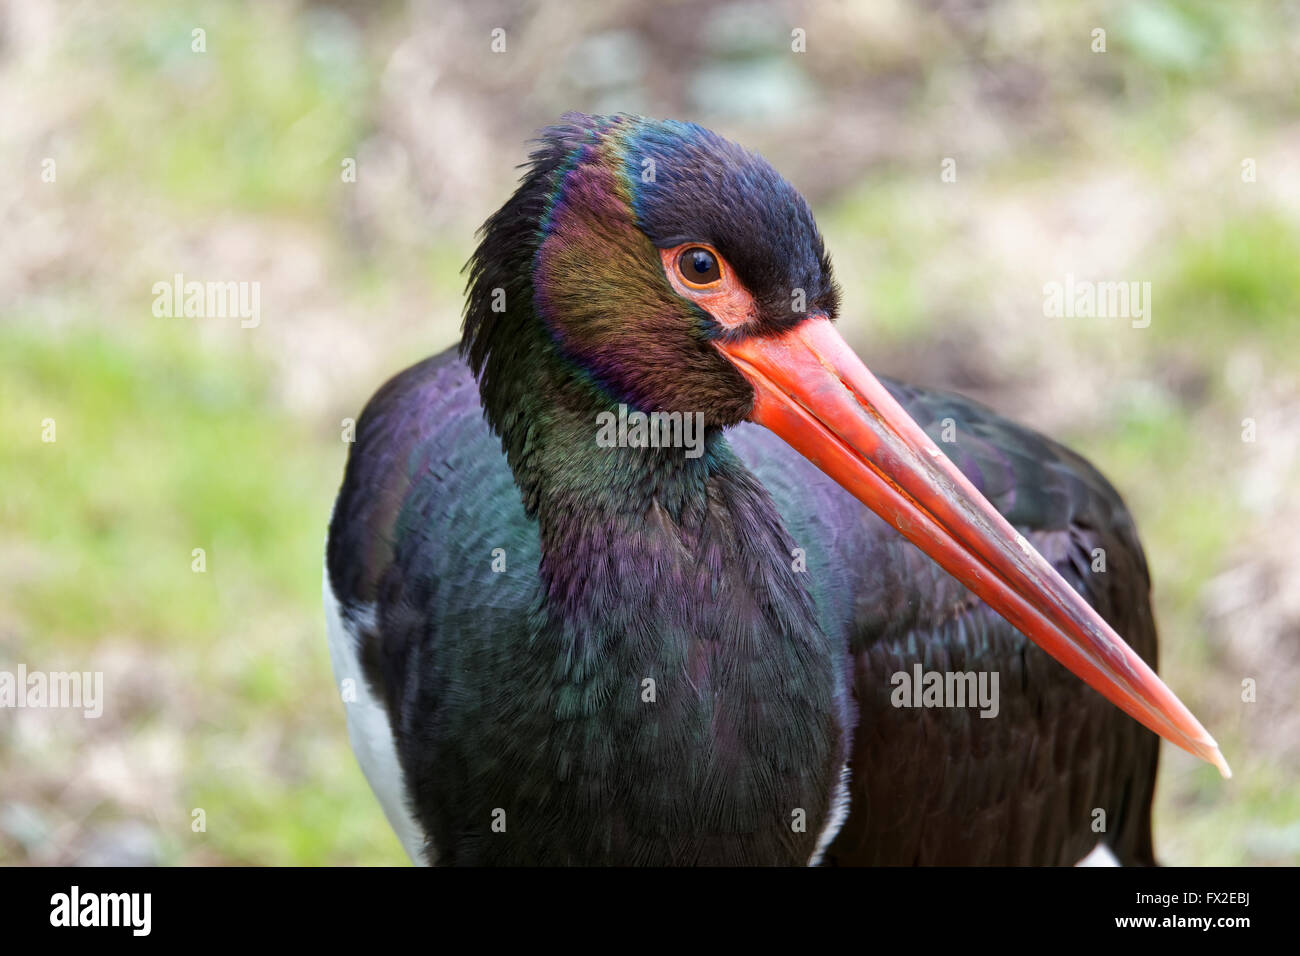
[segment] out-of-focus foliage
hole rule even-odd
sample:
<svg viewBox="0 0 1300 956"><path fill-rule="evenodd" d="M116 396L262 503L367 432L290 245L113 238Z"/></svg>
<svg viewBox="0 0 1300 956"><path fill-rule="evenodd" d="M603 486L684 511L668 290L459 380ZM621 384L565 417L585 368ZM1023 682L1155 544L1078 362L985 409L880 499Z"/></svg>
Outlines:
<svg viewBox="0 0 1300 956"><path fill-rule="evenodd" d="M1238 775L1230 782L1166 747L1157 807L1157 847L1165 863L1293 863L1300 860L1300 586L1300 382L1300 14L1294 4L1261 2L898 2L799 4L760 0L588 4L217 2L7 0L0 12L0 584L0 669L103 670L107 703L97 721L64 711L0 711L0 862L390 863L404 859L350 753L326 654L319 601L321 542L346 451L341 425L389 373L454 341L473 230L508 194L532 132L567 110L640 112L696 120L761 151L814 202L846 294L842 327L873 368L970 393L1077 446L1111 476L1135 511L1153 569L1166 680L1216 734ZM1066 278L1152 282L1152 323L1044 317L1043 286ZM185 278L260 283L261 320L155 317L153 283ZM940 180L943 159L955 160L956 182ZM42 442L44 420L56 420L57 442ZM496 27L505 29L506 51L490 50ZM1246 679L1258 683L1255 703L1241 701ZM206 572L192 571L193 549L204 549Z"/></svg>

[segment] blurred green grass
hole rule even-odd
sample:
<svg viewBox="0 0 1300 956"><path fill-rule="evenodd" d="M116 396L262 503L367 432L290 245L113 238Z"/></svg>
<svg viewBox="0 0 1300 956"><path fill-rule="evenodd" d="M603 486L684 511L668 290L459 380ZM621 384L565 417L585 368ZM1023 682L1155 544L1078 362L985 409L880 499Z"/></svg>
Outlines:
<svg viewBox="0 0 1300 956"><path fill-rule="evenodd" d="M329 191L336 180L339 161L355 145L372 79L349 32L321 7L296 16L292 6L269 5L253 14L237 5L211 2L189 9L151 2L132 6L104 32L84 37L70 48L71 55L86 58L112 76L115 96L105 98L89 129L95 163L89 170L94 177L112 178L125 168L154 187L179 215L236 207L267 213L315 214L329 207ZM203 29L206 52L198 59L191 50L194 29Z"/></svg>
<svg viewBox="0 0 1300 956"><path fill-rule="evenodd" d="M184 806L205 808L210 816L205 851L228 861L288 864L401 862L404 858L346 747L339 701L323 691L334 683L323 651L319 572L326 521L345 449L302 420L278 412L267 400L268 367L205 352L180 328L138 337L91 332L56 335L31 324L9 321L0 326L0 394L10 422L55 420L56 442L43 443L39 426L10 433L0 467L5 535L28 543L33 574L8 586L3 611L22 620L46 651L89 649L110 635L127 634L152 654L164 654L188 701L184 713L155 713L132 729L143 734L152 720L183 722L186 736ZM293 748L295 767L290 773L282 761L243 760L247 742L271 734ZM194 548L206 551L206 571L192 571Z"/></svg>

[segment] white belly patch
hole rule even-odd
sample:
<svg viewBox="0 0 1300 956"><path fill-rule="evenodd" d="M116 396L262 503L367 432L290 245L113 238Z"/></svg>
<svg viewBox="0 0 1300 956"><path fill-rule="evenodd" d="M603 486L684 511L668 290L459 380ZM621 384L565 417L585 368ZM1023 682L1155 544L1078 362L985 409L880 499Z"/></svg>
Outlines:
<svg viewBox="0 0 1300 956"><path fill-rule="evenodd" d="M326 571L322 587L330 656L337 685L342 690L345 681L350 681L344 704L352 749L390 824L412 861L418 865L426 865L435 859L435 850L430 845L427 850L424 835L409 808L391 727L386 710L371 692L357 657L357 634L344 619L339 603L334 594ZM374 608L370 607L360 612L362 618L373 618Z"/></svg>

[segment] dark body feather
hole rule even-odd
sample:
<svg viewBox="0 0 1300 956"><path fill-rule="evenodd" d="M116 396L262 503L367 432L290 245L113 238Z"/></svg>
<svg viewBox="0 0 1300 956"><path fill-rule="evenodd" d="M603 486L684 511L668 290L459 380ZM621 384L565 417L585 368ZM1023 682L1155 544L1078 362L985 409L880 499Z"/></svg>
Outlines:
<svg viewBox="0 0 1300 956"><path fill-rule="evenodd" d="M840 765L851 767L849 815L824 858L834 864L1072 864L1104 839L1124 863L1151 863L1150 813L1158 739L1048 657L886 524L768 431L745 423L712 438L704 458L666 474L646 461L633 468L639 487L563 471L593 467L589 456L559 456L554 494L530 499L530 518L467 366L451 350L402 372L375 395L360 421L330 528L326 567L332 589L360 632L358 652L368 681L388 710L411 804L442 864L803 864L831 816ZM946 418L956 423L956 441L938 443L991 501L1153 666L1156 649L1145 562L1131 521L1114 489L1077 455L966 400L883 380L910 414L938 440ZM975 708L896 709L890 676L920 661L927 670L998 671L1001 714L984 720ZM1105 549L1107 574L1090 572L1093 548ZM793 569L795 548L806 553L806 572ZM645 701L645 678L655 681L655 702ZM505 833L490 825L505 810ZM493 572L494 548L507 567Z"/></svg>

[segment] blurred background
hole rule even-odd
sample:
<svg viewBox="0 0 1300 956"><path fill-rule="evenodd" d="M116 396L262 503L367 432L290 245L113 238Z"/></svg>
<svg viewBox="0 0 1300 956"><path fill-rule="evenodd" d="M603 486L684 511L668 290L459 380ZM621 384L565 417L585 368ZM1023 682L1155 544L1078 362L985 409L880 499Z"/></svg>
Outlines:
<svg viewBox="0 0 1300 956"><path fill-rule="evenodd" d="M533 133L566 111L630 111L697 121L764 153L813 203L845 289L844 334L872 369L967 393L1076 447L1108 474L1133 509L1151 561L1166 680L1218 738L1237 775L1231 780L1165 744L1155 814L1157 855L1168 864L1293 864L1300 861L1300 144L1300 8L1276 2L945 0L802 4L765 0L516 4L501 2L225 2L0 0L0 669L103 671L105 712L0 709L0 861L8 863L312 864L405 862L351 754L326 652L320 598L321 543L346 454L341 425L392 372L455 341L474 230L509 194ZM1075 279L1151 282L1151 323L1044 316L1044 284ZM155 316L153 284L185 279L259 283L261 320Z"/></svg>

